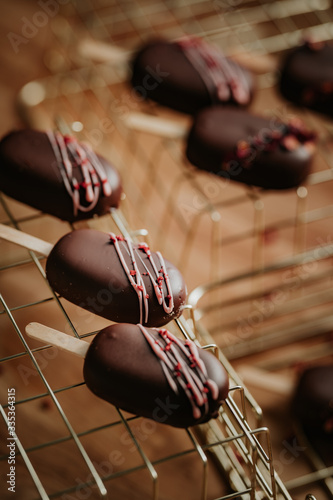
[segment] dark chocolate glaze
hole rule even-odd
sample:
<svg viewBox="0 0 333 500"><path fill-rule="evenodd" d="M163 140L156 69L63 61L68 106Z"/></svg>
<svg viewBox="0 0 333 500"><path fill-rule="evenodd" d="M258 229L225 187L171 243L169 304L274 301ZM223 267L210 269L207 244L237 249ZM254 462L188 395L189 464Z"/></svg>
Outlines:
<svg viewBox="0 0 333 500"><path fill-rule="evenodd" d="M50 142L45 132L27 129L12 132L5 136L0 143L0 190L7 195L30 206L49 214L70 222L90 218L94 215L103 215L109 212L111 207L118 207L122 191L121 179L116 169L104 158L98 155L99 160L103 166L112 191L110 196L104 196L102 192L96 205L92 210L87 212L79 211L75 217L72 200L66 189ZM84 189L80 187L81 204L85 205L84 194ZM78 182L82 182L82 176L80 171L76 168L76 174Z"/></svg>
<svg viewBox="0 0 333 500"><path fill-rule="evenodd" d="M301 107L305 107L332 117L333 115L333 45L329 45L325 43L305 43L305 44L289 51L282 64L279 87L282 94L286 99Z"/></svg>
<svg viewBox="0 0 333 500"><path fill-rule="evenodd" d="M127 275L119 259L115 246L110 239L110 235L93 229L80 229L67 234L60 239L51 251L46 264L46 272L49 283L56 292L69 301L100 316L116 322L140 323L140 306L138 294L131 284ZM144 321L144 313L142 324L155 327L164 325L181 314L186 302L186 286L179 270L172 264L165 260L166 271L169 277L174 303L172 312L166 312L156 298L150 278L146 275L142 276L149 297L148 302L148 320ZM135 258L141 275L152 270L152 266L145 252L139 249L137 245L132 245ZM133 271L133 266L124 241L119 241L119 245L122 249L129 269ZM156 266L160 267L157 254L152 252L152 256ZM163 291L168 294L165 281L162 279Z"/></svg>
<svg viewBox="0 0 333 500"><path fill-rule="evenodd" d="M210 105L215 102L221 102L238 105L248 105L252 99L253 93L253 83L252 76L246 69L242 68L236 63L228 59L230 67L237 67L237 71L241 71L242 76L250 90L248 102L240 104L232 95L226 102L209 92L201 75L185 55L183 50L178 44L160 39L149 42L136 53L132 61L132 70L131 85L143 99L150 99L162 105L187 114L193 114L202 108Z"/></svg>
<svg viewBox="0 0 333 500"><path fill-rule="evenodd" d="M201 407L201 415L197 420L193 417L191 405L183 390L179 386L179 394L175 394L171 388L162 369L161 364L142 334L138 325L124 324L117 324L106 328L97 334L89 347L84 364L84 379L89 389L99 397L124 410L137 415L152 419L158 422L177 427L187 427L207 421L211 418L217 416L218 409L228 394L229 384L228 377L224 368L213 354L199 347L199 356L206 366L208 377L216 383L218 388L218 397L214 401L208 392L208 411L206 415ZM152 329L147 329L152 335L156 336L156 331ZM177 376L173 379L177 382Z"/></svg>
<svg viewBox="0 0 333 500"><path fill-rule="evenodd" d="M303 372L298 382L291 404L291 415L295 422L300 425L307 438L315 449L318 452L328 465L333 465L333 364L309 367Z"/></svg>
<svg viewBox="0 0 333 500"><path fill-rule="evenodd" d="M194 121L187 140L186 155L188 159L194 166L230 180L267 189L287 189L297 186L305 180L311 169L313 144L313 134L304 131L305 137L295 141L292 133L280 121L251 114L245 110L221 106L213 106L200 111ZM237 150L244 142L250 153L248 163L238 154ZM271 140L274 134L281 135L280 139ZM287 135L286 146L284 142ZM292 140L290 145L287 140Z"/></svg>

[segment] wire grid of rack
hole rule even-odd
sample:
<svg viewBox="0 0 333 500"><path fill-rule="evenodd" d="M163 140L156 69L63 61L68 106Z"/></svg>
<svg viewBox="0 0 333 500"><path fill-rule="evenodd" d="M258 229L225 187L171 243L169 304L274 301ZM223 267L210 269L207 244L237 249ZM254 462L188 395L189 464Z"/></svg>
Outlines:
<svg viewBox="0 0 333 500"><path fill-rule="evenodd" d="M260 56L263 68L258 77L260 90L253 109L267 108L281 118L296 112L272 93L276 69L263 55L282 52L298 42L304 28L321 40L332 37L332 12L328 1L238 2L112 2L84 2L67 5L63 17L56 17L52 23L55 39L55 50L46 55L45 61L52 73L50 78L28 84L21 92L20 103L28 123L41 127L68 127L114 161L123 175L126 197L123 201L120 229L136 237L131 227L148 227L150 243L156 245L182 268L192 291L190 299L195 307L194 332L203 343L218 342L230 357L242 355L243 342L238 346L226 312L238 305L244 314L244 301L249 309L245 318L252 318L254 299L264 301L265 310L271 310L271 299L279 288L269 274L291 272L283 275L285 288L295 296L294 311L300 311L299 298L308 294L303 284L309 287L310 306L315 295L319 315L328 319L320 333L329 331L331 318L324 307L330 305L327 296L321 302L315 287L329 289L330 279L327 269L332 251L330 241L322 241L323 226L331 215L326 191L320 191L320 205L307 209L312 193L324 186L328 190L331 179L330 166L330 147L331 129L328 123L308 113L301 113L304 120L322 131L319 165L306 186L280 197L218 182L209 175L195 171L184 161L183 141L132 129L124 119L130 111L143 111L147 114L174 120L175 115L152 105L139 102L126 84L128 69L125 64L92 63L77 50L83 36L87 35L120 45L130 51L148 36L159 33L173 39L187 33L196 33L213 41L227 52L237 49ZM228 477L236 496L245 489L244 497L290 497L278 476L272 482L269 438L266 452L259 444L259 460L264 470L251 475L251 464L257 452L258 436L269 432L261 423L261 409L245 389L245 400L250 409L244 416L242 383L222 354L222 360L232 378L240 403L235 405L232 395L222 413L223 425L211 425L202 442L190 432L191 448L149 461L130 427L132 420L117 414L112 422L77 432L66 421L68 436L31 446L27 452L45 450L66 441L73 441L85 463L87 481L77 472L82 488L89 488L96 482L99 493L103 494L103 486L96 475L96 462L92 463L77 439L103 431L121 427L125 429L142 460L141 464L111 473L114 463L109 458L105 480L125 477L143 469L148 472L150 489L144 496L158 497L155 464L175 462L182 456L198 455L201 465L201 496L210 495L205 456L211 451ZM84 318L82 334L82 318L76 311L64 312L60 302L47 294L47 298L12 306L3 298L4 316L11 318L11 328L24 337L22 325L16 323L16 316L55 302L66 317L65 325L53 311L50 317L73 335L87 336L92 334L87 325L93 320ZM63 225L48 218L32 212L22 213L22 208L4 198L3 205L5 221L54 240L64 232ZM3 273L30 265L30 258L42 276L41 260L32 253L29 260L21 257L3 265ZM6 364L53 351L25 346L28 351L8 355ZM51 393L51 399L63 417L57 394L64 398L83 383L69 386L65 383ZM242 295L233 297L221 308L221 298L225 297L225 285L241 283ZM284 312L280 313L274 301L274 314L268 314L274 333L280 328ZM82 493L77 484L52 493L51 497ZM39 394L22 399L21 408L32 401L48 399L44 389ZM175 324L176 330L191 332L192 320ZM108 218L91 222L95 227L111 230ZM257 325L248 321L245 340L257 333ZM264 245L274 239L278 231L282 236L283 245ZM276 221L274 209L283 198L283 209ZM52 353L40 358L51 369ZM185 127L190 124L186 118L177 115L177 122ZM212 289L216 303L215 308L209 296L206 306L201 307ZM199 260L203 274L190 272ZM232 259L236 249L239 256L248 255L247 261ZM168 193L165 188L166 165L171 188ZM305 265L314 261L316 274ZM226 217L237 216L226 228ZM248 426L253 412L256 416L254 425ZM307 228L317 223L309 238ZM307 325L313 334L312 316ZM248 478L258 481L255 489ZM213 323L209 315L218 311ZM30 468L32 478L42 487ZM244 462L250 473L242 471ZM194 287L206 281L208 286ZM237 309L229 317L238 317ZM276 346L272 337L269 347ZM221 310L227 326L221 321ZM143 441L149 431L140 435ZM230 276L224 277L226 266ZM248 279L244 293L243 282ZM26 368L21 373L31 373ZM87 490L93 495L94 488Z"/></svg>
<svg viewBox="0 0 333 500"><path fill-rule="evenodd" d="M86 394L75 396L75 391L83 386L82 380L68 385L69 380L80 379L81 374L72 359L63 359L60 352L49 346L34 347L24 334L24 323L31 317L49 317L56 321L55 307L73 335L79 338L88 338L96 332L91 332L79 335L78 330L87 326L87 318L79 325L74 325L68 314L68 308L49 290L48 297L11 307L5 296L10 287L0 297L3 309L1 313L2 331L13 336L15 331L17 339L13 338L11 349L13 353L1 358L1 365L8 377L8 383L13 378L16 389L16 424L19 430L15 435L17 454L27 469L36 488L34 493L21 468L18 473L19 498L56 498L82 498L85 494L90 498L130 498L159 498L159 480L158 467L169 462L175 462L184 457L196 456L194 467L200 477L195 489L200 488L199 498L207 498L208 465L212 466L206 455L215 456L230 487L228 498L234 498L241 492L256 499L257 491L263 491L268 498L277 498L278 492L286 492L278 477L274 477L274 473L268 429L260 425L262 417L260 409L248 391L239 385L238 377L221 354L221 361L229 372L231 386L230 393L219 421L199 427L196 431L169 431L163 439L164 428L155 423L151 423L117 410L112 411L93 401L89 402L94 409L88 411ZM69 473L70 486L53 491L47 486L50 470L59 468L59 459L66 457L81 465L71 470L71 462L66 463L66 469ZM25 257L0 268L2 273L28 267L46 281L43 262L35 253L31 252ZM112 481L120 477L124 481L132 481L126 477L145 471L145 487L134 496L134 492L113 485ZM173 328L178 334L196 340L185 320L177 320ZM149 449L151 454L162 453L158 449L162 441L165 447L160 458L151 459L146 451L146 438L157 441L157 445ZM66 431L54 438L52 426L49 419L56 420L62 419ZM37 437L38 443L28 445L20 440L20 431L26 441L26 426L31 427L31 442ZM8 420L5 409L9 406L5 404L1 408L4 425L1 430L5 443ZM69 375L59 382L59 371L64 366L68 366ZM251 429L247 415L249 411L255 415L256 427ZM11 223L17 227L22 224L12 219L7 204L2 202ZM92 444L99 439L102 452L97 453ZM2 449L1 461L6 462L8 457L6 450ZM48 313L35 311L47 304ZM79 430L81 418L85 421L83 430ZM13 328L5 328L8 318ZM35 406L35 411L29 412L29 405ZM103 424L98 416L103 411ZM67 451L70 443L75 450ZM35 280L30 276L29 287ZM167 440L172 440L172 447L168 445ZM39 436L38 427L44 432ZM37 423L30 421L36 416ZM21 376L18 384L17 372ZM48 425L52 428L47 432Z"/></svg>
<svg viewBox="0 0 333 500"><path fill-rule="evenodd" d="M113 489L112 479L121 478L144 470L148 476L143 492L139 492L137 498L159 498L159 476L156 469L159 465L195 454L199 463L200 479L196 485L200 490L199 498L207 498L208 464L207 454L213 456L222 470L230 489L224 498L234 498L240 494L254 498L278 498L282 494L284 498L290 498L279 478L274 472L269 432L262 424L261 410L249 392L241 386L239 378L221 353L216 352L229 374L231 383L230 393L220 420L200 427L194 432L190 430L182 431L187 437L187 447L180 452L173 442L172 452L164 453L157 459L151 460L145 450L145 441L148 437L159 442L164 432L156 423L150 424L136 417L128 416L119 410L111 411L96 404L94 411L87 411L87 399L83 394L81 402L72 392L82 387L82 381L68 385L69 379L80 379L81 375L72 359L64 360L60 352L50 346L36 347L25 337L24 326L30 319L44 317L53 324L58 323L78 338L88 338L96 332L77 333L90 327L91 321L96 326L96 318L75 316L74 309L70 315L67 306L48 288L44 270L45 258L40 258L33 252L20 249L18 255L7 241L2 246L3 254L10 257L11 262L1 266L4 284L9 273L16 272L16 280L28 277L27 289L20 293L26 296L25 303L21 295L18 306L11 304L17 297L9 285L3 289L1 319L1 331L12 336L9 349L11 353L1 359L1 365L8 377L8 384L13 378L17 396L16 404L17 426L26 439L19 420L35 416L40 427L50 425L48 418L60 418L67 431L54 440L52 431L43 435L41 443L28 445L21 441L19 430L15 436L17 452L30 474L37 491L32 494L31 486L20 470L21 498L42 498L81 498L85 494L90 498L99 497L126 498L126 490ZM44 233L45 225L52 226L52 220L43 221L44 215L33 213L13 216L13 212L23 210L18 204L2 197L2 214L5 218L4 222L20 228L27 225L31 232ZM65 464L70 473L71 486L50 492L45 484L52 468L57 468L60 464L52 462L53 450L57 461L68 453L60 447L67 447L70 442L75 449L68 454L74 462L82 462L79 469L71 471L70 463ZM102 441L103 454L96 463L94 447L89 455L87 451L92 445L88 438L86 447L82 442L88 437L96 441L100 432L120 436L115 448L109 448L107 434ZM113 213L104 223L109 227L136 240L135 232L124 226L125 221L121 215ZM178 334L196 340L186 321L180 318L173 327ZM36 273L46 285L41 298L31 301L31 288L36 282ZM6 442L6 433L8 404L0 407L4 425L1 431ZM88 413L90 417L84 419L89 428L77 431L83 413ZM170 431L165 439L181 441L185 439L176 430L174 437ZM64 380L59 381L59 371L64 366L70 366ZM98 425L98 414L102 409L107 423ZM2 449L1 461L6 462L8 454ZM32 442L38 433L32 423L32 427ZM28 408L31 404L35 406L35 410L31 415ZM256 426L250 428L251 413ZM133 466L134 453L140 458ZM61 224L60 232L70 229ZM41 464L41 459L47 468L45 473ZM118 469L125 462L127 467ZM68 407L65 412L63 402ZM30 426L25 420L24 426ZM39 460L38 453L43 453Z"/></svg>

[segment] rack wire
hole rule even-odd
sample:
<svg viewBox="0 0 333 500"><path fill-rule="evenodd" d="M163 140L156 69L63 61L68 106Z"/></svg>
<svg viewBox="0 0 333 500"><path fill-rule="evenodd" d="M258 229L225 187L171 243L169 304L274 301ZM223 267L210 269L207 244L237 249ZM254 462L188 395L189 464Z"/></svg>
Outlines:
<svg viewBox="0 0 333 500"><path fill-rule="evenodd" d="M272 436L262 420L262 410L228 360L241 358L251 350L254 355L268 349L274 354L287 343L318 339L318 348L311 351L318 359L331 350L331 341L324 342L331 330L331 259L330 222L333 208L330 200L332 127L328 121L285 104L276 93L276 59L288 48L298 43L305 31L322 41L333 37L333 14L329 0L294 1L196 1L94 2L86 1L68 3L52 21L54 48L44 56L51 77L25 85L19 96L19 108L27 123L38 128L67 127L115 163L122 174L126 196L116 220L106 217L89 221L90 226L110 231L113 227L135 239L142 235L180 267L191 290L189 315L171 326L178 334L193 337L203 345L219 344L218 354L231 379L231 391L219 419L199 429L180 432L131 416L89 398L81 377L80 366L51 347L40 347L25 338L24 325L43 316L53 325L81 338L91 337L106 322L83 312L56 297L45 282L44 259L3 242L1 274L4 280L0 329L15 338L0 363L17 388L16 416L29 424L30 438L18 428L19 465L29 473L24 476L24 498L99 498L178 498L226 498L291 499L289 491L315 491L319 500L324 492L316 486L324 481L328 496L333 493L326 479L332 471L316 461L308 474L282 482L272 459ZM175 38L191 32L209 39L229 54L242 58L249 64L255 55L259 89L252 110L268 109L270 115L285 118L293 114L301 115L305 122L321 132L315 170L305 186L280 196L217 181L208 173L198 172L184 161L184 140L132 128L126 118L135 110L188 127L190 120L154 105L140 102L127 85L128 67L125 63L90 61L79 46L86 37L117 45L130 52L152 34ZM69 229L67 225L2 197L1 221L54 242ZM55 487L48 478L51 467L58 468L61 463L63 474ZM286 365L269 357L260 366L270 372ZM4 422L1 432L6 436L6 402L1 411ZM30 284L18 294L15 282ZM175 487L167 497L165 491L170 485L170 473ZM194 487L185 477L197 477ZM58 424L47 428L51 416ZM70 366L69 373L63 373L62 366ZM5 449L1 460L8 460ZM35 433L38 424L43 432Z"/></svg>
<svg viewBox="0 0 333 500"><path fill-rule="evenodd" d="M73 312L69 313L70 306L57 297L47 285L44 268L45 260L30 251L28 257L13 255L8 251L14 261L1 267L2 276L14 272L28 279L25 293L26 301L17 306L12 303L16 287L4 286L4 295L0 296L2 307L0 319L3 332L13 337L8 345L10 352L1 358L1 365L5 371L12 393L12 379L16 396L15 409L17 430L8 438L11 444L15 439L18 475L17 487L21 488L20 498L53 498L81 498L84 493L93 498L125 498L128 493L114 485L113 480L130 476L141 471L146 473L146 485L136 498L160 498L158 466L193 456L199 464L194 465L200 472L198 481L200 488L199 498L208 498L208 465L212 467L210 455L219 463L229 489L220 498L235 498L242 494L247 498L278 498L278 493L284 493L284 498L290 498L279 478L274 472L269 430L261 424L262 417L260 408L221 353L216 352L229 374L231 383L230 394L218 421L188 431L168 430L166 439L172 441L172 448L166 445L161 457L153 459L145 450L146 446L153 457L157 450L146 445L145 440L149 437L152 442L161 440L165 430L155 422L151 423L137 417L130 416L119 410L106 408L102 401L93 402L91 411L87 407L87 394L80 390L84 386L80 372L72 359L63 360L63 354L50 346L37 347L25 336L24 325L35 317L46 317L54 324L60 323L69 333L79 338L88 338L96 332L90 332L90 322L97 323L96 319L85 316L83 320ZM48 482L52 467L59 468L59 460L67 458L66 469L69 473L69 485L59 487L59 491L51 491ZM11 200L2 199L4 212L10 218L4 222L19 228L32 222L42 229L44 215L25 216L18 222L11 215ZM198 342L185 319L175 320L173 327L179 334ZM43 297L31 301L31 286L38 280L44 282ZM1 431L6 442L6 426L9 430L8 410L10 403L0 406L4 424ZM61 421L66 430L48 429L50 417ZM24 464L37 491L32 492L32 487L21 469ZM68 373L63 380L59 380L59 370L68 365ZM97 454L93 443L101 438L101 456ZM5 447L0 458L5 464L9 456ZM249 410L253 414L256 427L250 427ZM23 426L32 426L30 438L26 436ZM39 435L34 428L36 424L43 429L42 441ZM186 448L179 452L179 443L184 441L186 435ZM80 462L80 468L72 470L71 464ZM98 414L103 411L102 423L98 423ZM81 430L80 420L84 415L85 425ZM31 413L28 408L34 404L35 410ZM79 390L81 398L75 396L75 390ZM138 456L132 465L134 452ZM112 469L125 463L126 467ZM66 450L69 445L74 449L70 452ZM1 395L5 402L6 390ZM206 345L214 349L215 345ZM105 439L98 436L100 432Z"/></svg>

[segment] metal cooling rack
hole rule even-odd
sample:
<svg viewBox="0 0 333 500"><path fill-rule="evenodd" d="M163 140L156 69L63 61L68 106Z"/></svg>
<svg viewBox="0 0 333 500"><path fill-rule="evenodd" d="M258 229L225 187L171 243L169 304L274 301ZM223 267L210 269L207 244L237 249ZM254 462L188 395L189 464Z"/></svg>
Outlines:
<svg viewBox="0 0 333 500"><path fill-rule="evenodd" d="M0 297L2 307L0 318L3 335L11 335L11 353L1 358L1 367L14 381L16 392L15 412L18 430L15 434L17 464L21 458L37 491L31 496L31 486L20 469L20 476L17 481L23 482L24 493L21 498L72 498L80 498L84 491L91 498L129 498L124 491L113 494L113 481L120 476L125 482L131 474L143 471L147 474L144 498L159 498L159 476L157 469L160 464L175 462L183 457L195 456L201 473L196 486L200 491L198 498L207 499L209 466L213 467L210 457L214 457L214 468L218 464L229 486L228 492L218 498L235 498L242 494L244 498L290 498L279 478L274 472L269 430L262 425L261 410L247 389L242 386L239 378L223 355L213 344L205 346L214 350L229 373L231 386L229 396L218 420L191 430L181 431L188 439L186 450L178 451L176 447L158 459L149 458L143 438L132 428L147 425L151 439L159 440L164 431L163 426L156 429L154 424L138 424L139 418L128 416L119 410L104 408L106 423L97 425L99 406L96 402L96 410L89 411L88 429L78 430L81 414L87 411L85 394L65 411L62 402L68 405L72 392L84 386L82 380L72 383L78 377L75 369L67 378L65 386L61 383L55 388L53 374L65 367L60 353L50 346L34 347L24 334L24 325L29 319L43 317L62 324L68 333L79 338L91 337L95 332L78 333L90 323L86 316L80 325L73 311L69 315L68 308L51 290L47 284L44 269L44 260L33 252L23 250L20 259L8 250L13 262L1 266L0 273L4 275L15 272L29 275L26 296L30 295L38 274L45 283L43 296L38 300L28 301L16 306L11 304L13 299L10 285L2 287L3 293ZM126 436L126 445L135 450L141 461L135 465L111 472L110 456L121 453L126 463L133 460L128 450L111 449L103 441L103 454L96 466L95 451L89 438L85 447L84 441L87 437L96 440L100 431L109 435ZM52 406L52 419L60 418L65 428L63 435L54 439L52 432L46 433L41 443L25 445L25 429L19 425L20 418L29 418L29 405L39 405L35 415L41 427L47 426L48 412ZM52 457L62 456L62 447L66 448L71 443L71 460L81 462L80 475L74 476L69 462L65 468L70 471L70 485L50 492L46 484L52 467L59 467L59 463L54 464ZM43 215L39 214L15 218L12 214L10 201L2 198L2 221L18 228L34 223L40 230L43 225ZM179 319L171 327L180 335L198 342L185 319ZM6 435L8 404L2 404L1 411L3 422L1 432L6 441ZM6 464L8 455L2 448L1 460ZM99 471L99 467L110 470L106 474ZM114 223L110 216L107 224L111 227ZM46 304L49 314L42 312ZM41 454L41 459L36 460L36 454ZM52 219L46 221L48 225L52 224ZM90 478L85 482L81 476ZM251 419L256 425L251 428ZM175 439L180 439L178 430ZM74 361L67 360L67 366ZM173 435L170 429L168 439ZM36 394L29 394L31 389ZM125 450L129 456L124 457ZM30 383L31 376L34 383Z"/></svg>
<svg viewBox="0 0 333 500"><path fill-rule="evenodd" d="M4 287L1 318L6 318L5 327L21 341L1 362L5 368L28 363L37 375L38 383L23 387L24 396L17 401L17 414L29 413L31 405L39 403L45 413L54 407L66 430L55 438L52 432L36 443L17 442L22 458L40 498L79 498L80 493L100 497L109 492L110 498L125 498L136 493L130 478L143 473L145 488L140 498L163 498L163 473L156 472L163 464L177 472L179 461L200 463L196 493L200 498L291 498L289 492L305 484L307 489L330 470L315 465L314 476L302 476L284 485L272 465L272 448L268 429L263 427L261 410L225 356L239 358L244 344L231 328L231 322L241 314L248 318L257 311L254 300L263 301L268 311L273 295L287 287L285 271L289 280L295 279L291 300L274 307L268 318L273 333L266 344L270 348L280 346L286 339L273 340L277 331L288 332L284 319L303 326L298 333L303 340L305 330L312 334L313 320L319 335L330 330L329 301L324 292L330 288L329 266L332 248L329 241L318 241L330 220L332 207L325 195L331 181L330 124L308 113L300 113L307 123L319 127L323 134L318 156L318 167L306 185L283 198L283 210L277 217L274 211L277 201L273 195L220 183L207 174L197 172L184 162L183 141L131 129L124 119L129 111L139 111L188 125L188 120L155 106L138 102L127 85L128 69L126 65L89 61L77 50L86 36L122 47L130 52L147 37L158 33L174 39L186 33L194 33L213 41L226 52L244 57L249 65L256 54L259 92L253 110L269 106L269 112L283 118L295 112L274 94L276 67L272 54L277 55L297 43L304 30L323 40L333 38L331 3L325 0L302 2L284 0L280 2L221 0L210 2L190 0L179 2L125 2L85 1L68 3L52 22L54 49L45 55L45 63L50 70L51 77L25 85L19 97L20 111L28 123L39 128L67 125L82 139L88 139L97 150L112 159L123 175L126 197L123 201L120 232L125 229L136 239L135 227L149 227L149 243L159 248L181 268L189 285L194 314L172 325L179 334L193 336L203 345L218 343L224 349L218 353L232 380L232 390L219 419L197 433L181 431L188 441L182 452L175 448L156 457L154 439L146 440L147 434L137 436L133 429L142 429L141 419L126 416L116 410L104 422L100 406L90 409L86 427L81 426L78 416L88 409L77 397L75 409L68 402L84 387L76 372L54 387L50 385L58 357L52 358L52 348L31 347L25 340L23 323L43 313L71 334L81 337L91 336L91 319L82 317L54 296L46 286L42 259L32 253L12 257L0 268L3 276L33 268L43 283L44 296L11 304ZM3 197L2 221L55 241L68 227L39 214L27 212ZM78 461L82 466L70 471L70 484L49 492L46 485L54 451L58 447L66 468ZM226 476L227 491L221 495L210 491L210 471L216 467ZM259 329L268 325L264 314L264 320L249 325L255 344L260 345ZM301 305L305 295L310 310L314 302L317 316L302 319ZM127 464L124 468L110 460L109 450L120 450ZM107 231L115 222L105 218L89 223ZM126 433L127 447L111 440ZM94 445L106 438L101 454L94 451ZM157 428L156 440L163 440L165 429ZM320 204L310 205L321 188ZM230 299L225 302L225 286L231 286ZM153 446L152 457L145 452L147 441ZM314 261L318 268L309 270L304 265ZM224 227L229 214L236 220ZM282 235L282 246L275 240L276 233ZM131 447L140 459L135 463ZM172 443L179 438L167 435ZM181 488L188 484L182 476ZM15 252L11 246L5 255ZM236 250L241 259L233 259ZM324 318L320 331L319 317ZM66 446L73 447L71 456Z"/></svg>

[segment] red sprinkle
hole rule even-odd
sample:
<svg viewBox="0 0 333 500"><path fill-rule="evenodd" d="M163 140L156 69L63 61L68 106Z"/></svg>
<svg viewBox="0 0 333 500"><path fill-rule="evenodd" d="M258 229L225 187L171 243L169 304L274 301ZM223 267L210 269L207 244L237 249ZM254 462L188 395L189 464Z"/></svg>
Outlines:
<svg viewBox="0 0 333 500"><path fill-rule="evenodd" d="M149 248L147 244L145 243L141 243L138 245L138 249L142 250L146 252L149 251Z"/></svg>
<svg viewBox="0 0 333 500"><path fill-rule="evenodd" d="M47 399L45 399L41 401L40 406L42 410L46 411L52 409L52 405L50 401Z"/></svg>
<svg viewBox="0 0 333 500"><path fill-rule="evenodd" d="M64 135L64 140L65 144L73 143L77 141L76 140L73 136L68 135Z"/></svg>
<svg viewBox="0 0 333 500"><path fill-rule="evenodd" d="M325 432L330 433L332 433L333 429L333 418L331 417L329 417L324 423L324 428Z"/></svg>
<svg viewBox="0 0 333 500"><path fill-rule="evenodd" d="M298 140L295 136L291 135L287 135L282 139L281 143L288 151L292 151L296 149L300 146L300 144Z"/></svg>
<svg viewBox="0 0 333 500"><path fill-rule="evenodd" d="M332 93L333 89L333 84L330 82L323 82L321 86L321 89L323 93Z"/></svg>

